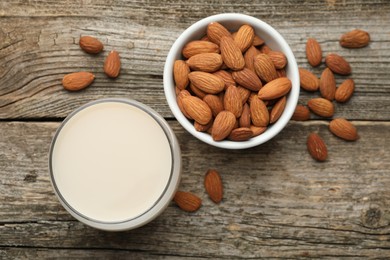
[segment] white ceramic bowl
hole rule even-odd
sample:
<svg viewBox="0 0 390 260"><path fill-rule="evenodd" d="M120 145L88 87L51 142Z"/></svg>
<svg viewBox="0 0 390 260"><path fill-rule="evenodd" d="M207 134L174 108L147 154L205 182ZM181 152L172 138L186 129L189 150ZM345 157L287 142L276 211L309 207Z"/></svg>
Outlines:
<svg viewBox="0 0 390 260"><path fill-rule="evenodd" d="M214 146L227 149L243 149L253 147L262 144L276 136L286 125L290 119L295 109L298 100L300 87L298 67L293 52L283 37L272 27L263 21L247 15L234 13L228 13L210 16L195 23L185 30L177 39L172 46L167 57L164 69L164 89L166 98L169 106L172 112L178 121L187 131L200 140ZM229 31L237 31L242 24L250 24L254 29L256 34L260 36L271 49L281 51L286 55L288 62L286 69L286 74L292 83L292 89L288 95L285 110L277 122L269 126L265 132L260 135L245 141L240 142L227 140L219 141L214 141L211 136L207 133L200 132L195 129L192 122L185 117L180 110L176 102L175 85L173 77L173 67L175 60L184 58L181 53L185 44L193 40L198 40L206 34L207 25L212 22L218 22L225 26Z"/></svg>

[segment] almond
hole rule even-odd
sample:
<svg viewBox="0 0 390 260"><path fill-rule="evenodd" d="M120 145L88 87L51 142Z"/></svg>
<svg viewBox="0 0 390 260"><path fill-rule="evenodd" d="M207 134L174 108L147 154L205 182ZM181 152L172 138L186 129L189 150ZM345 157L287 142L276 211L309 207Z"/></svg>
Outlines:
<svg viewBox="0 0 390 260"><path fill-rule="evenodd" d="M210 120L210 122L208 124L204 125L199 124L198 122L194 121L194 127L196 131L202 132L206 132L212 127L213 121L214 120Z"/></svg>
<svg viewBox="0 0 390 260"><path fill-rule="evenodd" d="M364 47L368 45L370 41L370 37L369 33L363 30L357 29L356 29L342 35L339 42L342 47L351 48L359 48Z"/></svg>
<svg viewBox="0 0 390 260"><path fill-rule="evenodd" d="M313 38L309 38L307 41L306 46L306 56L308 61L311 66L315 67L319 65L321 65L320 64L322 60L322 50L320 45L317 41L317 40Z"/></svg>
<svg viewBox="0 0 390 260"><path fill-rule="evenodd" d="M310 119L310 112L308 108L306 106L302 105L297 105L295 109L291 119L297 121L305 121Z"/></svg>
<svg viewBox="0 0 390 260"><path fill-rule="evenodd" d="M237 86L237 90L238 90L241 96L242 105L243 103L244 105L247 101L249 97L252 92L248 89L241 86Z"/></svg>
<svg viewBox="0 0 390 260"><path fill-rule="evenodd" d="M322 138L317 134L316 133L312 133L308 136L307 141L307 148L310 155L316 160L321 162L326 160L328 154L326 145Z"/></svg>
<svg viewBox="0 0 390 260"><path fill-rule="evenodd" d="M250 127L251 131L252 129L253 135L252 137L258 136L263 133L267 130L267 127L260 127L252 125Z"/></svg>
<svg viewBox="0 0 390 260"><path fill-rule="evenodd" d="M231 37L225 36L221 38L220 48L222 57L223 60L225 65L229 68L233 70L239 70L243 69L245 65L245 61L241 51L240 49Z"/></svg>
<svg viewBox="0 0 390 260"><path fill-rule="evenodd" d="M225 89L229 86L231 85L236 86L236 83L233 78L231 74L225 70L219 70L213 73L213 74L219 77L224 81L225 85Z"/></svg>
<svg viewBox="0 0 390 260"><path fill-rule="evenodd" d="M211 130L211 134L214 141L220 141L226 138L230 133L233 129L236 123L236 119L235 115L231 112L226 110L221 112L217 115L215 119Z"/></svg>
<svg viewBox="0 0 390 260"><path fill-rule="evenodd" d="M287 75L285 69L280 69L275 71L277 71L277 74L279 78L283 77L287 77Z"/></svg>
<svg viewBox="0 0 390 260"><path fill-rule="evenodd" d="M225 82L219 77L210 73L198 71L193 71L195 72L190 72L188 76L190 81L194 86L207 93L211 94L215 94L220 92L224 89L225 85Z"/></svg>
<svg viewBox="0 0 390 260"><path fill-rule="evenodd" d="M239 127L250 127L251 124L250 111L249 105L246 102L243 107L242 113L239 119Z"/></svg>
<svg viewBox="0 0 390 260"><path fill-rule="evenodd" d="M100 42L97 38L90 36L82 36L79 41L79 46L86 52L91 54L95 54L100 53L103 49L104 47L101 41Z"/></svg>
<svg viewBox="0 0 390 260"><path fill-rule="evenodd" d="M219 53L220 51L219 46L213 42L201 40L197 41L192 41L186 44L183 49L182 52L183 56L188 59L189 58L197 54L206 53Z"/></svg>
<svg viewBox="0 0 390 260"><path fill-rule="evenodd" d="M271 51L273 50L267 45L265 44L263 45L262 45L260 49L259 49L261 53L266 54L267 54Z"/></svg>
<svg viewBox="0 0 390 260"><path fill-rule="evenodd" d="M115 78L119 75L121 66L121 63L119 53L116 51L114 50L110 52L106 58L104 64L104 71L107 76L111 78Z"/></svg>
<svg viewBox="0 0 390 260"><path fill-rule="evenodd" d="M257 97L255 97L251 100L250 107L250 114L253 125L263 127L267 126L269 123L269 113L267 108L265 104L262 100Z"/></svg>
<svg viewBox="0 0 390 260"><path fill-rule="evenodd" d="M328 68L327 68L321 74L319 90L320 89L321 96L331 101L333 100L335 95L336 89L336 83L334 75L332 71Z"/></svg>
<svg viewBox="0 0 390 260"><path fill-rule="evenodd" d="M233 41L231 33L221 24L217 22L213 22L207 25L207 36L210 41L217 44L218 45L220 45L221 41L221 38L225 36L231 38L232 40Z"/></svg>
<svg viewBox="0 0 390 260"><path fill-rule="evenodd" d="M223 195L223 189L222 180L220 175L216 170L212 169L211 169L209 170L208 170L205 176L204 183L205 189L210 198L214 203L218 203L222 201Z"/></svg>
<svg viewBox="0 0 390 260"><path fill-rule="evenodd" d="M223 111L224 109L223 103L218 96L210 94L207 94L203 99L203 101L207 103L207 104L210 108L214 117L216 117L217 116L219 112Z"/></svg>
<svg viewBox="0 0 390 260"><path fill-rule="evenodd" d="M244 54L245 67L255 72L254 63L254 58L259 54L260 54L259 50L253 46L250 46L246 52Z"/></svg>
<svg viewBox="0 0 390 260"><path fill-rule="evenodd" d="M329 124L329 130L335 135L345 140L350 141L354 141L358 139L359 137L356 128L352 123L347 120L343 118L339 118L332 120Z"/></svg>
<svg viewBox="0 0 390 260"><path fill-rule="evenodd" d="M262 80L266 82L269 82L277 78L279 78L278 77L275 66L274 66L273 62L267 54L258 54L254 59L254 66L256 73L260 78Z"/></svg>
<svg viewBox="0 0 390 260"><path fill-rule="evenodd" d="M247 68L244 68L243 70L237 71L232 72L232 76L235 81L240 85L252 91L259 91L262 86L262 84L259 78L256 74L256 73L251 70Z"/></svg>
<svg viewBox="0 0 390 260"><path fill-rule="evenodd" d="M269 56L273 63L276 69L283 69L287 64L287 59L283 52L277 51L271 51L266 54Z"/></svg>
<svg viewBox="0 0 390 260"><path fill-rule="evenodd" d="M276 99L285 95L290 91L292 84L291 86L291 81L287 78L285 77L281 77L283 78L277 78L269 82L260 89L258 93L258 97L263 100L269 100Z"/></svg>
<svg viewBox="0 0 390 260"><path fill-rule="evenodd" d="M334 106L332 102L327 99L323 98L313 98L308 101L308 107L309 107L311 111L320 116L325 117L332 117L334 113Z"/></svg>
<svg viewBox="0 0 390 260"><path fill-rule="evenodd" d="M194 85L191 83L190 82L190 87L189 87L191 91L193 94L201 99L203 99L208 93L205 92L198 88Z"/></svg>
<svg viewBox="0 0 390 260"><path fill-rule="evenodd" d="M182 98L182 104L184 109L188 114L188 115L200 124L205 125L211 121L212 117L212 112L210 108L204 101L197 97L191 96L186 96Z"/></svg>
<svg viewBox="0 0 390 260"><path fill-rule="evenodd" d="M76 73L71 73L64 76L62 80L62 84L64 88L65 89L71 91L77 91L83 89L87 87L93 82L95 77L93 73L87 72L74 72Z"/></svg>
<svg viewBox="0 0 390 260"><path fill-rule="evenodd" d="M234 41L242 52L244 53L252 44L254 39L254 30L250 25L244 24L246 25L242 25L237 32L237 33L234 38Z"/></svg>
<svg viewBox="0 0 390 260"><path fill-rule="evenodd" d="M198 210L201 206L202 204L202 200L197 196L192 193L188 192L181 191L177 191L173 199L178 206L183 210L189 212L194 212Z"/></svg>
<svg viewBox="0 0 390 260"><path fill-rule="evenodd" d="M349 63L341 56L337 54L328 54L325 59L326 64L330 70L331 70L335 73L342 75L350 75L352 70Z"/></svg>
<svg viewBox="0 0 390 260"><path fill-rule="evenodd" d="M335 93L335 100L338 102L342 102L340 103L346 102L350 99L354 91L355 87L355 85L353 79L347 79L338 87Z"/></svg>
<svg viewBox="0 0 390 260"><path fill-rule="evenodd" d="M214 72L218 70L219 70L223 63L221 55L217 53L200 53L202 54L197 54L190 57L187 61L188 66L193 70L197 70L207 72Z"/></svg>
<svg viewBox="0 0 390 260"><path fill-rule="evenodd" d="M177 103L179 108L185 117L187 117L187 118L192 120L193 119L185 110L182 102L183 98L187 96L191 96L191 95L187 90L184 90L180 91L180 92L177 97Z"/></svg>
<svg viewBox="0 0 390 260"><path fill-rule="evenodd" d="M228 139L234 141L245 141L249 139L253 136L253 134L252 130L248 127L242 127L234 129L233 129L230 134L229 133Z"/></svg>
<svg viewBox="0 0 390 260"><path fill-rule="evenodd" d="M174 79L176 86L177 87L182 90L186 88L189 82L188 74L190 73L190 70L188 66L185 61L181 60L176 60L174 63L173 71Z"/></svg>
<svg viewBox="0 0 390 260"><path fill-rule="evenodd" d="M258 36L256 35L255 34L253 42L253 46L259 46L264 44L264 40Z"/></svg>
<svg viewBox="0 0 390 260"><path fill-rule="evenodd" d="M231 86L229 86L226 90L225 92L223 104L225 110L232 112L235 116L237 118L241 116L243 105L242 107L241 95L239 91L238 92L237 87Z"/></svg>
<svg viewBox="0 0 390 260"><path fill-rule="evenodd" d="M280 99L279 99L273 107L270 113L270 123L274 123L279 119L283 112L285 108L286 104L286 96L284 96Z"/></svg>
<svg viewBox="0 0 390 260"><path fill-rule="evenodd" d="M304 90L309 91L314 91L318 90L319 86L319 80L314 74L307 70L302 68L299 68L300 84L300 85Z"/></svg>

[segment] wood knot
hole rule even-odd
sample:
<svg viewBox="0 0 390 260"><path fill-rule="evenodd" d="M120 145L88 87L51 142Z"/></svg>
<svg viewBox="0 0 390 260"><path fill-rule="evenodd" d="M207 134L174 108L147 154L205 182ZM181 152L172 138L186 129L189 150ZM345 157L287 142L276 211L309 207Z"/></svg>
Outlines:
<svg viewBox="0 0 390 260"><path fill-rule="evenodd" d="M382 211L378 208L374 207L376 208L371 207L373 208L370 208L364 212L363 211L362 219L363 225L370 228L375 228L380 227L380 224L382 215Z"/></svg>

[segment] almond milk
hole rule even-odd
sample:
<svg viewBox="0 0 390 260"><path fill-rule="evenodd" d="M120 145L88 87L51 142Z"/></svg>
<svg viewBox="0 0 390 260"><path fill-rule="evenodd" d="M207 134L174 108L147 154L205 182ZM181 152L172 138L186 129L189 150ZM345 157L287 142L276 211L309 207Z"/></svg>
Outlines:
<svg viewBox="0 0 390 260"><path fill-rule="evenodd" d="M172 178L173 164L173 156L171 145L166 132L151 114L138 107L124 102L106 101L87 106L68 117L57 132L51 148L51 167L52 181L56 192L64 206L75 216L98 222L109 223L124 222L141 216L153 208L163 196L167 189Z"/></svg>

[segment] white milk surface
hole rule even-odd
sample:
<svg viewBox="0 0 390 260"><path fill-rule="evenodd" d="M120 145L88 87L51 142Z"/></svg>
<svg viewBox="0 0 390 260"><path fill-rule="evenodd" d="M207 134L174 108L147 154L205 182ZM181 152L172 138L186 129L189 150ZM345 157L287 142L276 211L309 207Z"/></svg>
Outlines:
<svg viewBox="0 0 390 260"><path fill-rule="evenodd" d="M163 193L168 183L172 166L172 158L169 142L162 128L149 114L138 108L125 103L112 101L95 104L86 108L75 115L65 124L58 136L53 149L52 158L52 169L55 183L60 193L68 204L74 209L86 217L103 222L118 222L131 219L140 215L152 207Z"/></svg>

